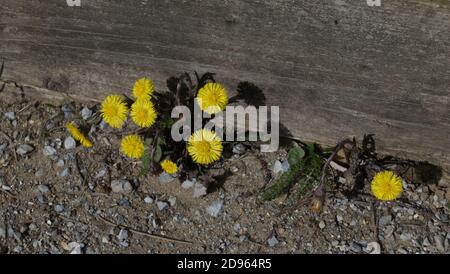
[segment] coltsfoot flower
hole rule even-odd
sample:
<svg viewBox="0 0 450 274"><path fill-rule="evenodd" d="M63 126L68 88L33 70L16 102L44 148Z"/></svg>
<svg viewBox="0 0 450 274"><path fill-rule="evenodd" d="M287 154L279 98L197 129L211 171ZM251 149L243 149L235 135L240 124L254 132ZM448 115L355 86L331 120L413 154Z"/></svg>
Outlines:
<svg viewBox="0 0 450 274"><path fill-rule="evenodd" d="M371 183L371 190L374 196L378 199L383 201L387 201L394 200L399 197L403 189L403 185L401 177L400 177L391 171L381 171L376 174L373 179Z"/></svg>
<svg viewBox="0 0 450 274"><path fill-rule="evenodd" d="M206 165L210 164L216 161L221 157L223 148L220 138L216 135L214 131L202 129L198 130L192 134L188 141L188 150L189 154L195 162L199 164Z"/></svg>
<svg viewBox="0 0 450 274"><path fill-rule="evenodd" d="M169 160L163 160L160 165L165 172L169 174L174 174L176 173L178 169L177 165L173 162Z"/></svg>
<svg viewBox="0 0 450 274"><path fill-rule="evenodd" d="M101 116L105 122L109 125L114 128L121 128L125 122L128 114L128 108L125 102L121 96L117 95L110 95L105 98L102 104L101 109Z"/></svg>
<svg viewBox="0 0 450 274"><path fill-rule="evenodd" d="M202 110L210 114L214 114L224 110L228 102L228 95L226 89L221 84L215 83L208 83L199 90L197 97L197 101L201 109Z"/></svg>
<svg viewBox="0 0 450 274"><path fill-rule="evenodd" d="M152 94L154 89L152 80L148 78L144 77L137 80L134 85L133 90L133 96L134 96L136 100L150 100Z"/></svg>
<svg viewBox="0 0 450 274"><path fill-rule="evenodd" d="M83 146L89 148L93 146L92 142L77 128L73 122L71 122L66 125L66 127L67 129L71 135L75 140L80 142Z"/></svg>
<svg viewBox="0 0 450 274"><path fill-rule="evenodd" d="M149 100L137 100L131 107L131 117L132 119L138 126L146 128L146 127L150 127L155 123L157 116L153 103Z"/></svg>
<svg viewBox="0 0 450 274"><path fill-rule="evenodd" d="M129 135L122 139L121 146L122 151L127 157L137 159L141 158L144 154L144 152L145 148L143 140L137 135Z"/></svg>

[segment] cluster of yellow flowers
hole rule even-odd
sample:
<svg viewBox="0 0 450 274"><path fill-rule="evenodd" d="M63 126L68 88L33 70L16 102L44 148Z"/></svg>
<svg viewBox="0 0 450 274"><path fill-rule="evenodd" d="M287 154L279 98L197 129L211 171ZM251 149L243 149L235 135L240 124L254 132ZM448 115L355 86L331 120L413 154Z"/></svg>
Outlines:
<svg viewBox="0 0 450 274"><path fill-rule="evenodd" d="M140 127L145 128L151 127L156 121L157 113L151 100L153 92L153 84L151 80L147 78L141 78L135 82L133 89L133 94L135 101L131 106L130 116L134 123ZM223 147L220 139L214 131L202 129L193 133L188 142L188 153L196 163L204 165L210 164L218 160L221 156ZM210 114L217 113L225 109L228 102L228 96L227 92L223 86L217 83L208 83L198 91L198 95L196 99L201 109ZM129 111L127 104L122 96L113 94L106 97L101 106L101 116L106 123L114 128L120 128L125 124ZM137 159L143 157L145 150L144 142L139 135L133 134L123 138L121 144L121 151L128 157ZM160 163L163 170L170 174L175 174L178 170L177 164L167 159Z"/></svg>
<svg viewBox="0 0 450 274"><path fill-rule="evenodd" d="M145 128L150 128L156 121L157 113L151 99L154 90L152 81L149 79L144 77L136 81L133 87L133 96L135 100L131 107L131 113L126 102L122 96L115 94L107 96L102 103L101 108L101 116L105 122L113 128L121 128L125 123L129 113L134 123L140 127ZM144 143L141 137L135 134L131 134L123 138L121 142L121 151L128 157L138 159L144 155L145 148Z"/></svg>
<svg viewBox="0 0 450 274"><path fill-rule="evenodd" d="M153 103L151 101L151 97L153 93L153 84L151 80L147 78L141 78L135 82L133 89L133 94L135 101L131 106L131 117L134 123L139 126L145 128L149 128L155 123L157 116ZM106 97L101 106L101 115L104 121L113 128L121 128L127 119L129 110L127 104L122 96L113 94Z"/></svg>
<svg viewBox="0 0 450 274"><path fill-rule="evenodd" d="M222 156L223 146L221 141L214 131L205 129L201 129L194 132L188 140L187 149L194 162L203 165L208 165L218 160ZM131 111L130 115L134 123L140 127L145 128L149 128L156 122L157 114L151 99L154 90L152 81L147 78L141 78L135 82L133 89L133 94L135 101L131 106ZM371 185L371 191L376 198L383 201L388 201L397 199L400 195L403 189L403 182L401 178L392 171L381 171L376 174L372 180ZM196 99L201 109L210 114L214 114L224 110L228 103L228 95L226 89L221 84L215 83L206 83L198 92ZM127 104L122 96L113 94L106 97L101 106L101 116L105 122L114 128L121 128L126 121L129 111ZM144 155L145 149L144 142L140 136L136 134L132 134L123 138L121 142L121 150L128 157L138 159ZM77 128L73 122L69 122L66 127L75 140L80 142L83 146L88 148L93 146L92 142ZM178 170L177 164L167 159L160 163L163 170L169 174L175 174Z"/></svg>
<svg viewBox="0 0 450 274"><path fill-rule="evenodd" d="M213 130L200 129L192 134L188 141L188 153L196 163L204 165L210 164L216 161L221 157L223 149L222 143L220 139ZM199 90L196 98L199 105L202 110L210 114L214 114L224 110L228 102L228 94L223 85L216 83L207 83Z"/></svg>

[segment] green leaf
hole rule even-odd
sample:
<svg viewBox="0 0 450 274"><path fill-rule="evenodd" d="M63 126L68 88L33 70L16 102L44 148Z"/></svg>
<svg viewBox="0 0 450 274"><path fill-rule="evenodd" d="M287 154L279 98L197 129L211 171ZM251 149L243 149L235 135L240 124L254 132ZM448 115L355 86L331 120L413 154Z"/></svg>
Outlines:
<svg viewBox="0 0 450 274"><path fill-rule="evenodd" d="M144 153L141 159L142 161L142 167L140 172L138 176L139 177L143 176L150 169L151 161L150 157L151 153L149 149L145 149Z"/></svg>
<svg viewBox="0 0 450 274"><path fill-rule="evenodd" d="M163 127L168 129L172 127L175 122L173 119L170 118L165 120L162 123L162 125Z"/></svg>
<svg viewBox="0 0 450 274"><path fill-rule="evenodd" d="M157 145L154 156L154 159L153 159L155 162L159 162L161 160L163 153L162 149L160 145Z"/></svg>
<svg viewBox="0 0 450 274"><path fill-rule="evenodd" d="M153 138L149 137L151 138L146 138L144 142L147 147L150 147L151 146L153 142Z"/></svg>
<svg viewBox="0 0 450 274"><path fill-rule="evenodd" d="M160 137L158 137L157 141L157 145L160 146L167 144L166 143L164 138Z"/></svg>
<svg viewBox="0 0 450 274"><path fill-rule="evenodd" d="M302 148L298 147L295 147L291 149L288 154L288 161L290 165L293 165L299 161L305 156L305 152Z"/></svg>
<svg viewBox="0 0 450 274"><path fill-rule="evenodd" d="M292 166L291 166L289 170L281 175L281 177L276 180L273 185L263 190L259 197L260 200L265 201L269 201L274 199L279 196L290 188L295 181L301 174L301 165L303 164L303 160L299 162L297 162Z"/></svg>
<svg viewBox="0 0 450 274"><path fill-rule="evenodd" d="M288 160L290 164L290 167L288 171L282 174L282 176L275 180L273 184L261 192L258 198L263 201L269 201L274 199L287 191L297 184L298 184L298 196L302 197L314 188L320 182L321 169L324 162L320 155L315 150L314 143L307 146L307 155L304 150L291 149L288 156Z"/></svg>

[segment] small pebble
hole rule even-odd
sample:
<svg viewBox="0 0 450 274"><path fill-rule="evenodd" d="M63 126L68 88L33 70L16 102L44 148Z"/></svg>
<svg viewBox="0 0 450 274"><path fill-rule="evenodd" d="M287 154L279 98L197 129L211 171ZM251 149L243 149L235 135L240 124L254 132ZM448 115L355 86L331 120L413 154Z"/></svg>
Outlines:
<svg viewBox="0 0 450 274"><path fill-rule="evenodd" d="M66 168L58 175L61 177L66 177L70 175L70 168Z"/></svg>
<svg viewBox="0 0 450 274"><path fill-rule="evenodd" d="M58 167L62 167L66 164L65 163L63 159L59 159L56 164Z"/></svg>
<svg viewBox="0 0 450 274"><path fill-rule="evenodd" d="M223 205L223 201L221 200L215 202L206 208L207 213L213 217L218 217L219 214Z"/></svg>
<svg viewBox="0 0 450 274"><path fill-rule="evenodd" d="M11 187L6 185L3 185L1 186L2 190L9 191L13 190L12 189Z"/></svg>
<svg viewBox="0 0 450 274"><path fill-rule="evenodd" d="M196 184L195 182L193 196L194 198L198 198L206 195L207 193L207 188L202 184L198 182Z"/></svg>
<svg viewBox="0 0 450 274"><path fill-rule="evenodd" d="M68 137L64 140L64 148L67 150L74 149L76 146L76 142L73 137L70 136Z"/></svg>
<svg viewBox="0 0 450 274"><path fill-rule="evenodd" d="M176 179L173 176L165 172L163 172L159 175L159 179L160 183L168 183L173 181Z"/></svg>
<svg viewBox="0 0 450 274"><path fill-rule="evenodd" d="M88 120L92 115L93 111L87 107L84 107L81 112L81 115L84 120Z"/></svg>
<svg viewBox="0 0 450 274"><path fill-rule="evenodd" d="M126 198L121 198L123 199L119 200L118 205L121 206L130 206L130 202L129 202L128 198L124 197Z"/></svg>
<svg viewBox="0 0 450 274"><path fill-rule="evenodd" d="M369 253L370 254L381 254L381 247L379 243L377 242L371 242L367 244L365 251Z"/></svg>
<svg viewBox="0 0 450 274"><path fill-rule="evenodd" d="M101 243L108 244L109 242L109 237L105 236L103 236L101 240L103 242Z"/></svg>
<svg viewBox="0 0 450 274"><path fill-rule="evenodd" d="M35 172L35 176L39 178L44 176L44 170L41 168L40 168Z"/></svg>
<svg viewBox="0 0 450 274"><path fill-rule="evenodd" d="M57 205L56 204L54 208L55 212L59 213L63 212L65 208L64 205L60 204Z"/></svg>
<svg viewBox="0 0 450 274"><path fill-rule="evenodd" d="M157 201L156 203L159 210L161 211L169 207L169 204L167 202L161 201Z"/></svg>
<svg viewBox="0 0 450 274"><path fill-rule="evenodd" d="M61 109L63 111L65 118L66 119L70 119L72 117L74 110L72 105L70 104L66 104L62 106Z"/></svg>
<svg viewBox="0 0 450 274"><path fill-rule="evenodd" d="M188 189L192 187L193 185L194 187L195 181L196 180L186 180L182 183L181 187L184 189Z"/></svg>
<svg viewBox="0 0 450 274"><path fill-rule="evenodd" d="M48 146L45 146L43 150L43 154L46 156L51 156L55 154L56 154L56 149L52 147L47 145Z"/></svg>
<svg viewBox="0 0 450 274"><path fill-rule="evenodd" d="M32 223L28 226L28 229L31 231L37 231L37 227L36 224Z"/></svg>
<svg viewBox="0 0 450 274"><path fill-rule="evenodd" d="M320 221L319 226L320 229L324 229L325 227L326 226L324 221Z"/></svg>
<svg viewBox="0 0 450 274"><path fill-rule="evenodd" d="M239 143L233 147L233 150L232 150L234 154L241 155L245 153L246 152L246 148L243 144Z"/></svg>
<svg viewBox="0 0 450 274"><path fill-rule="evenodd" d="M289 170L290 166L289 162L287 161L289 160L285 160L281 163L282 169L283 172L287 172Z"/></svg>
<svg viewBox="0 0 450 274"><path fill-rule="evenodd" d="M126 194L131 192L133 188L130 182L126 180L114 180L111 182L111 186L112 192Z"/></svg>
<svg viewBox="0 0 450 274"><path fill-rule="evenodd" d="M150 198L152 197L147 196L144 198L144 202L147 204L152 204L154 201L154 199Z"/></svg>
<svg viewBox="0 0 450 274"><path fill-rule="evenodd" d="M4 115L8 120L12 121L16 119L16 115L15 112L8 112L4 113Z"/></svg>
<svg viewBox="0 0 450 274"><path fill-rule="evenodd" d="M362 252L362 248L361 245L357 244L359 243L353 242L352 242L350 246L350 250L355 253L360 253Z"/></svg>
<svg viewBox="0 0 450 274"><path fill-rule="evenodd" d="M170 197L168 200L169 203L171 207L175 206L177 198L176 200L176 197Z"/></svg>
<svg viewBox="0 0 450 274"><path fill-rule="evenodd" d="M442 236L438 235L437 235L433 237L435 238L434 239L436 247L439 252L444 253L445 251L444 242L444 238Z"/></svg>
<svg viewBox="0 0 450 274"><path fill-rule="evenodd" d="M20 144L16 151L19 155L25 155L33 151L34 149L35 148L30 145L26 144L22 144L21 146Z"/></svg>
<svg viewBox="0 0 450 274"><path fill-rule="evenodd" d="M42 184L38 186L38 190L42 193L44 194L49 192L49 187L45 185L42 185Z"/></svg>
<svg viewBox="0 0 450 274"><path fill-rule="evenodd" d="M409 233L403 233L400 235L400 239L403 241L410 241L412 237L413 236Z"/></svg>
<svg viewBox="0 0 450 274"><path fill-rule="evenodd" d="M1 226L0 227L0 239L5 239L6 237L6 231L5 227Z"/></svg>
<svg viewBox="0 0 450 274"><path fill-rule="evenodd" d="M279 160L275 161L275 162L273 166L273 170L272 168L274 174L277 174L283 171L283 167L281 162Z"/></svg>
<svg viewBox="0 0 450 274"><path fill-rule="evenodd" d="M380 226L384 226L389 225L392 221L392 216L390 215L385 215L381 217L380 217L378 222Z"/></svg>
<svg viewBox="0 0 450 274"><path fill-rule="evenodd" d="M61 139L57 138L56 140L55 138L55 145L56 149L60 149L63 143Z"/></svg>
<svg viewBox="0 0 450 274"><path fill-rule="evenodd" d="M121 229L118 235L117 234L117 238L122 246L126 247L130 244L128 244L128 239L129 235L128 234L128 230L124 229Z"/></svg>
<svg viewBox="0 0 450 274"><path fill-rule="evenodd" d="M396 251L400 254L408 254L408 251L407 250L403 248L400 248Z"/></svg>
<svg viewBox="0 0 450 274"><path fill-rule="evenodd" d="M274 236L273 236L269 239L268 240L268 245L271 247L273 247L277 245L278 243L279 245L279 243L278 239Z"/></svg>
<svg viewBox="0 0 450 274"><path fill-rule="evenodd" d="M8 146L8 144L6 143L2 143L4 144L0 144L0 156Z"/></svg>
<svg viewBox="0 0 450 274"><path fill-rule="evenodd" d="M107 173L108 172L104 169L101 170L95 174L95 178L98 179L104 177Z"/></svg>

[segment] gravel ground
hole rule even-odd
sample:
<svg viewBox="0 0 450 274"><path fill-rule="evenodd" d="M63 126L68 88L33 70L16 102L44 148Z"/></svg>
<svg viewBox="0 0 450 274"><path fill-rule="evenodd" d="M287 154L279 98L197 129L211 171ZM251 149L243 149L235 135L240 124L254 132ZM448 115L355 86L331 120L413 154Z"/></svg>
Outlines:
<svg viewBox="0 0 450 274"><path fill-rule="evenodd" d="M137 178L140 163L123 158L118 151L120 134L101 123L91 128L90 135L95 144L90 150L75 145L63 126L73 117L79 115L85 119L91 119L96 113L95 106L65 105L57 107L24 100L19 102L0 101L0 253L305 253L449 253L450 234L449 219L448 181L441 178L438 184L426 184L419 180L405 182L405 189L401 200L388 203L376 202L369 192L368 184L356 198L348 199L341 193L339 183L333 188L320 215L313 213L308 204L287 205L286 195L270 203L257 203L256 196L262 187L267 185L267 177L278 177L285 167L282 163L286 158L286 152L282 150L276 153L262 154L257 151L247 151L242 147L235 148L234 154L216 171L219 176L225 168L233 172L220 189L206 189L199 181L181 181L166 175Z"/></svg>

